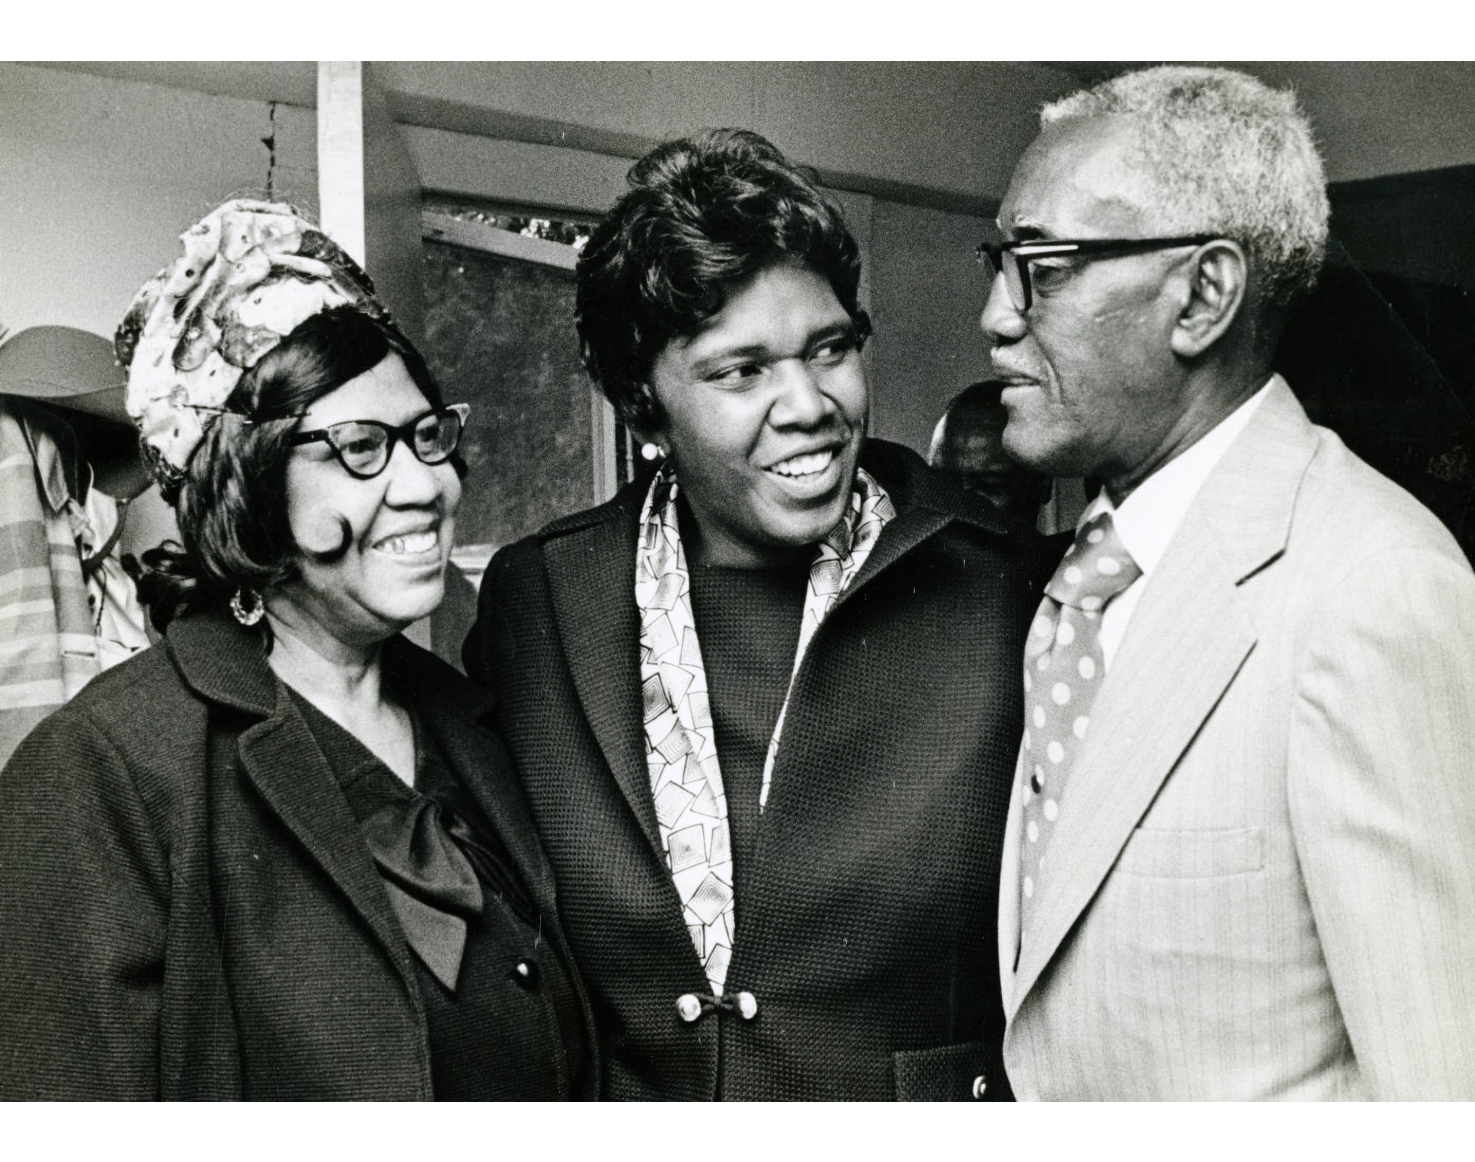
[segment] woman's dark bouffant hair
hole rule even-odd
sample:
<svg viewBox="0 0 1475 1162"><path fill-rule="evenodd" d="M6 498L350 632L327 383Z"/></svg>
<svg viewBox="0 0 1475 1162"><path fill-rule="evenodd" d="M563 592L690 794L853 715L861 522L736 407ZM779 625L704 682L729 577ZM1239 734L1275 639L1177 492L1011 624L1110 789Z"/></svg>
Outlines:
<svg viewBox="0 0 1475 1162"><path fill-rule="evenodd" d="M442 406L441 393L423 358L394 325L346 306L311 315L240 378L225 412L210 425L186 468L185 478L174 504L181 539L146 552L138 590L160 632L176 614L200 605L227 602L241 587L260 591L293 578L304 550L291 537L286 504L286 467L298 418L313 403L380 363L390 353L398 354L432 408ZM311 554L315 560L333 561L348 551L347 527L336 551ZM466 472L459 455L452 460L459 475Z"/></svg>
<svg viewBox="0 0 1475 1162"><path fill-rule="evenodd" d="M771 265L796 260L827 279L863 342L870 330L868 315L857 304L861 265L858 248L833 200L823 192L813 171L792 165L768 140L748 130L720 129L665 143L637 162L627 177L631 187L593 231L576 267L576 320L585 368L631 427L643 433L658 430L664 417L645 387L656 358L673 338L694 336L722 308L733 289Z"/></svg>

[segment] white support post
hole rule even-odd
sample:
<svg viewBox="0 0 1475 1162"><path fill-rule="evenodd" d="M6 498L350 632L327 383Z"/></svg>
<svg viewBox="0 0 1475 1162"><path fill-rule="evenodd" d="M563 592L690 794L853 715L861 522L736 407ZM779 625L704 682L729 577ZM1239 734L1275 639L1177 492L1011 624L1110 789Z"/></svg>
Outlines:
<svg viewBox="0 0 1475 1162"><path fill-rule="evenodd" d="M366 265L363 81L362 62L319 61L318 66L318 106L317 113L319 201L321 226L359 264Z"/></svg>

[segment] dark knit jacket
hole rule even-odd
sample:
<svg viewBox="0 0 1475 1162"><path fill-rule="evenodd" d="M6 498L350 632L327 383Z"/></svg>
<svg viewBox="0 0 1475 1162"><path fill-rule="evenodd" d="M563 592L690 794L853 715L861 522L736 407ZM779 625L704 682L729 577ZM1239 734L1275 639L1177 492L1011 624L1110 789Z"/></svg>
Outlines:
<svg viewBox="0 0 1475 1162"><path fill-rule="evenodd" d="M678 1015L677 997L708 991L660 845L645 759L634 581L637 520L648 478L633 483L603 506L563 519L497 554L488 569L465 656L468 672L498 693L494 721L508 744L559 881L564 922L594 1004L605 1060L605 1097L632 1099L941 1099L1007 1096L999 1049L1003 1028L995 934L1001 843L1022 717L1020 654L1042 581L1039 538L943 480L905 448L871 440L860 461L889 492L898 509L854 583L813 638L797 677L754 859L736 903L736 937L726 990L752 992L758 1010L750 1019L717 1008L689 1024Z"/></svg>
<svg viewBox="0 0 1475 1162"><path fill-rule="evenodd" d="M100 675L31 734L0 775L0 1098L408 1099L432 1097L429 1043L410 951L358 825L328 763L285 687L273 679L257 640L220 613L176 619L164 643ZM542 935L568 959L549 869L499 741L474 721L486 710L487 696L438 659L401 638L386 643L384 659L457 776L477 771L473 794L505 844L542 917ZM510 1030L543 1053L563 1055L554 1020L530 995L524 1028ZM597 1058L591 1061L586 1096L597 1090ZM536 950L508 948L509 975L516 960ZM581 991L587 1037L594 1045L587 1001Z"/></svg>

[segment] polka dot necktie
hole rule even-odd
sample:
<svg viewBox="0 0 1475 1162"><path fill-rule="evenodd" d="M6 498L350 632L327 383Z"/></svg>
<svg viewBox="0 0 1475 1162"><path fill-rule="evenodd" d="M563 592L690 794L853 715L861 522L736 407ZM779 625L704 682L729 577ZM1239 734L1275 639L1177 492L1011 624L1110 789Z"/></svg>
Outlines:
<svg viewBox="0 0 1475 1162"><path fill-rule="evenodd" d="M1020 931L1029 928L1045 865L1046 850L1052 829L1063 809L1065 784L1088 729L1090 709L1105 672L1099 637L1102 610L1111 599L1129 587L1142 573L1117 535L1110 512L1104 512L1083 525L1048 584L1026 645L1024 671L1026 718L1019 771L1024 830L1020 841Z"/></svg>

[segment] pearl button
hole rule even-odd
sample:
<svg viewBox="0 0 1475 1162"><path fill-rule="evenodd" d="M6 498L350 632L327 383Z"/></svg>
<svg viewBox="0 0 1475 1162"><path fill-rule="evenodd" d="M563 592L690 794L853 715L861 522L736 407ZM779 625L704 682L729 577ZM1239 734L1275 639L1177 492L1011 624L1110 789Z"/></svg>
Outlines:
<svg viewBox="0 0 1475 1162"><path fill-rule="evenodd" d="M758 1007L757 1000L751 992L742 991L737 994L737 1001L740 1015L745 1020L751 1020L757 1015Z"/></svg>
<svg viewBox="0 0 1475 1162"><path fill-rule="evenodd" d="M541 974L538 964L531 960L522 960L517 963L514 970L516 980L521 985L530 990L536 990L540 983Z"/></svg>
<svg viewBox="0 0 1475 1162"><path fill-rule="evenodd" d="M684 994L676 1000L678 1012L683 1021L689 1023L696 1021L701 1015L701 1003L694 994Z"/></svg>

